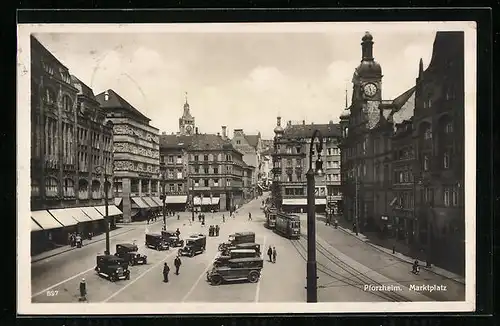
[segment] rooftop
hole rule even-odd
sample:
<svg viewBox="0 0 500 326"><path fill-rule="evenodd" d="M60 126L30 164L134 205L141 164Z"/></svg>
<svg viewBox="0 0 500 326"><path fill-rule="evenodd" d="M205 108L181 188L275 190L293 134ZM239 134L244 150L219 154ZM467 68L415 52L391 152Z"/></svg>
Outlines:
<svg viewBox="0 0 500 326"><path fill-rule="evenodd" d="M92 89L75 76L73 75L71 75L71 79L72 85L78 89L80 94L81 94L84 96L92 99L95 100L95 96Z"/></svg>
<svg viewBox="0 0 500 326"><path fill-rule="evenodd" d="M100 103L100 105L103 109L111 111L114 109L123 109L136 116L148 122L151 120L134 107L118 94L114 91L112 89L108 89L108 90L101 93L96 96L96 100ZM108 94L108 100L105 99L105 94Z"/></svg>
<svg viewBox="0 0 500 326"><path fill-rule="evenodd" d="M167 148L188 148L192 150L236 150L232 145L229 139L223 139L220 135L210 134L204 134L186 135L186 136L174 134L175 135L160 135L160 147Z"/></svg>
<svg viewBox="0 0 500 326"><path fill-rule="evenodd" d="M313 133L317 128L320 132L323 137L341 137L341 129L339 124L328 123L330 124L304 124L290 125L285 128L284 137L289 138L311 138Z"/></svg>

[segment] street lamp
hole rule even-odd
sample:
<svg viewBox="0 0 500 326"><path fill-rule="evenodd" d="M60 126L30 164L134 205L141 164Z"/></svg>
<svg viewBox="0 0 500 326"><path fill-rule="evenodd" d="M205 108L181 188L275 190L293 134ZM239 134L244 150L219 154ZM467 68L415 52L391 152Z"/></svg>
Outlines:
<svg viewBox="0 0 500 326"><path fill-rule="evenodd" d="M109 192L108 185L108 180L106 172L106 169L102 166L96 166L95 169L96 173L98 174L102 173L104 176L104 180L105 180L104 184L105 202L105 214L104 218L105 222L105 241L106 239L105 246L105 255L109 255L110 253L110 249L109 228L109 223L108 219L109 219L108 213L109 215L108 206L108 190Z"/></svg>
<svg viewBox="0 0 500 326"><path fill-rule="evenodd" d="M311 138L309 158L309 169L307 173L307 243L308 250L307 253L307 302L317 302L317 272L316 255L315 212L315 175L322 175L322 166L321 153L323 149L323 139L319 130L315 130ZM318 156L314 170L312 166L314 151L314 141L316 138L320 141L316 145L316 149Z"/></svg>
<svg viewBox="0 0 500 326"><path fill-rule="evenodd" d="M162 193L162 206L163 224L165 231L166 229L166 188L165 190L166 175L165 162L160 162L160 169Z"/></svg>

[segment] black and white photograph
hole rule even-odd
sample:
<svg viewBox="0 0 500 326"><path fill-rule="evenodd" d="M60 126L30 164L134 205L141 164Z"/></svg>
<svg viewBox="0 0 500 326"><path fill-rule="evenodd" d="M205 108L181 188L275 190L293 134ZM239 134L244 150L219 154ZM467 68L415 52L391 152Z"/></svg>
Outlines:
<svg viewBox="0 0 500 326"><path fill-rule="evenodd" d="M336 22L327 23L137 24L18 24L17 165L18 313L40 315L77 314L122 314L424 312L473 311L475 307L476 143L476 31L474 22Z"/></svg>

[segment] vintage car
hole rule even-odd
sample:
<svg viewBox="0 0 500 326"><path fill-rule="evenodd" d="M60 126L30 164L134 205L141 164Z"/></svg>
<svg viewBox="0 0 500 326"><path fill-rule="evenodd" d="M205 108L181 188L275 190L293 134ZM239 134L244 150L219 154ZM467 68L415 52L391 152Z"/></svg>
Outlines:
<svg viewBox="0 0 500 326"><path fill-rule="evenodd" d="M214 262L214 266L220 266L227 265L232 259L247 258L258 258L260 257L260 253L254 249L231 249L233 250L228 250L217 257Z"/></svg>
<svg viewBox="0 0 500 326"><path fill-rule="evenodd" d="M231 234L229 237L229 241L219 244L218 249L219 251L223 251L227 248L238 244L247 243L255 243L255 233L253 232L236 232L238 233Z"/></svg>
<svg viewBox="0 0 500 326"><path fill-rule="evenodd" d="M170 248L169 243L165 240L161 234L156 234L152 233L150 234L146 234L145 239L145 246L151 248L161 251L162 250L167 250Z"/></svg>
<svg viewBox="0 0 500 326"><path fill-rule="evenodd" d="M184 243L184 240L181 240L179 237L176 232L171 231L167 230L168 231L163 231L161 232L162 236L167 243L172 247L183 247Z"/></svg>
<svg viewBox="0 0 500 326"><path fill-rule="evenodd" d="M194 234L196 235L192 235L186 239L184 247L180 248L178 252L180 256L187 256L192 257L196 255L204 252L206 248L206 236L202 234Z"/></svg>
<svg viewBox="0 0 500 326"><path fill-rule="evenodd" d="M110 281L114 282L121 279L130 280L130 272L128 268L128 263L123 259L113 255L98 255L95 270L98 275L108 278Z"/></svg>
<svg viewBox="0 0 500 326"><path fill-rule="evenodd" d="M116 245L116 251L115 256L119 257L123 259L129 263L130 265L143 264L147 264L147 256L142 254L138 253L138 249L137 245L128 243L122 243Z"/></svg>
<svg viewBox="0 0 500 326"><path fill-rule="evenodd" d="M263 259L259 258L238 258L229 260L226 265L218 266L214 266L211 271L207 271L207 280L213 285L219 285L223 282L246 280L252 283L255 283L259 281L263 264Z"/></svg>
<svg viewBox="0 0 500 326"><path fill-rule="evenodd" d="M260 256L261 252L260 244L254 243L241 243L239 244L231 245L225 248L222 252L223 255L227 255L229 251L237 249L251 249L257 251L259 256Z"/></svg>

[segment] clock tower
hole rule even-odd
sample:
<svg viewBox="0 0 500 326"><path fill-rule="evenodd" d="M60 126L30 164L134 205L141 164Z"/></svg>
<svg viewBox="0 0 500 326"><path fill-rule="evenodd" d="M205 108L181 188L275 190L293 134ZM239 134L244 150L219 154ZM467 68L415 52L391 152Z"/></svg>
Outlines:
<svg viewBox="0 0 500 326"><path fill-rule="evenodd" d="M195 127L195 119L190 113L190 107L188 103L187 96L187 91L185 94L185 102L183 110L183 114L181 118L179 118L179 131L181 135L191 135L194 133Z"/></svg>
<svg viewBox="0 0 500 326"><path fill-rule="evenodd" d="M381 89L382 85L382 70L380 64L375 61L373 55L373 36L368 32L366 32L362 39L362 59L360 64L355 70L353 78L353 102L358 103L357 107L362 109L364 115L367 115L367 128L370 129L374 127L377 123L380 115L379 108L382 98L382 93Z"/></svg>

